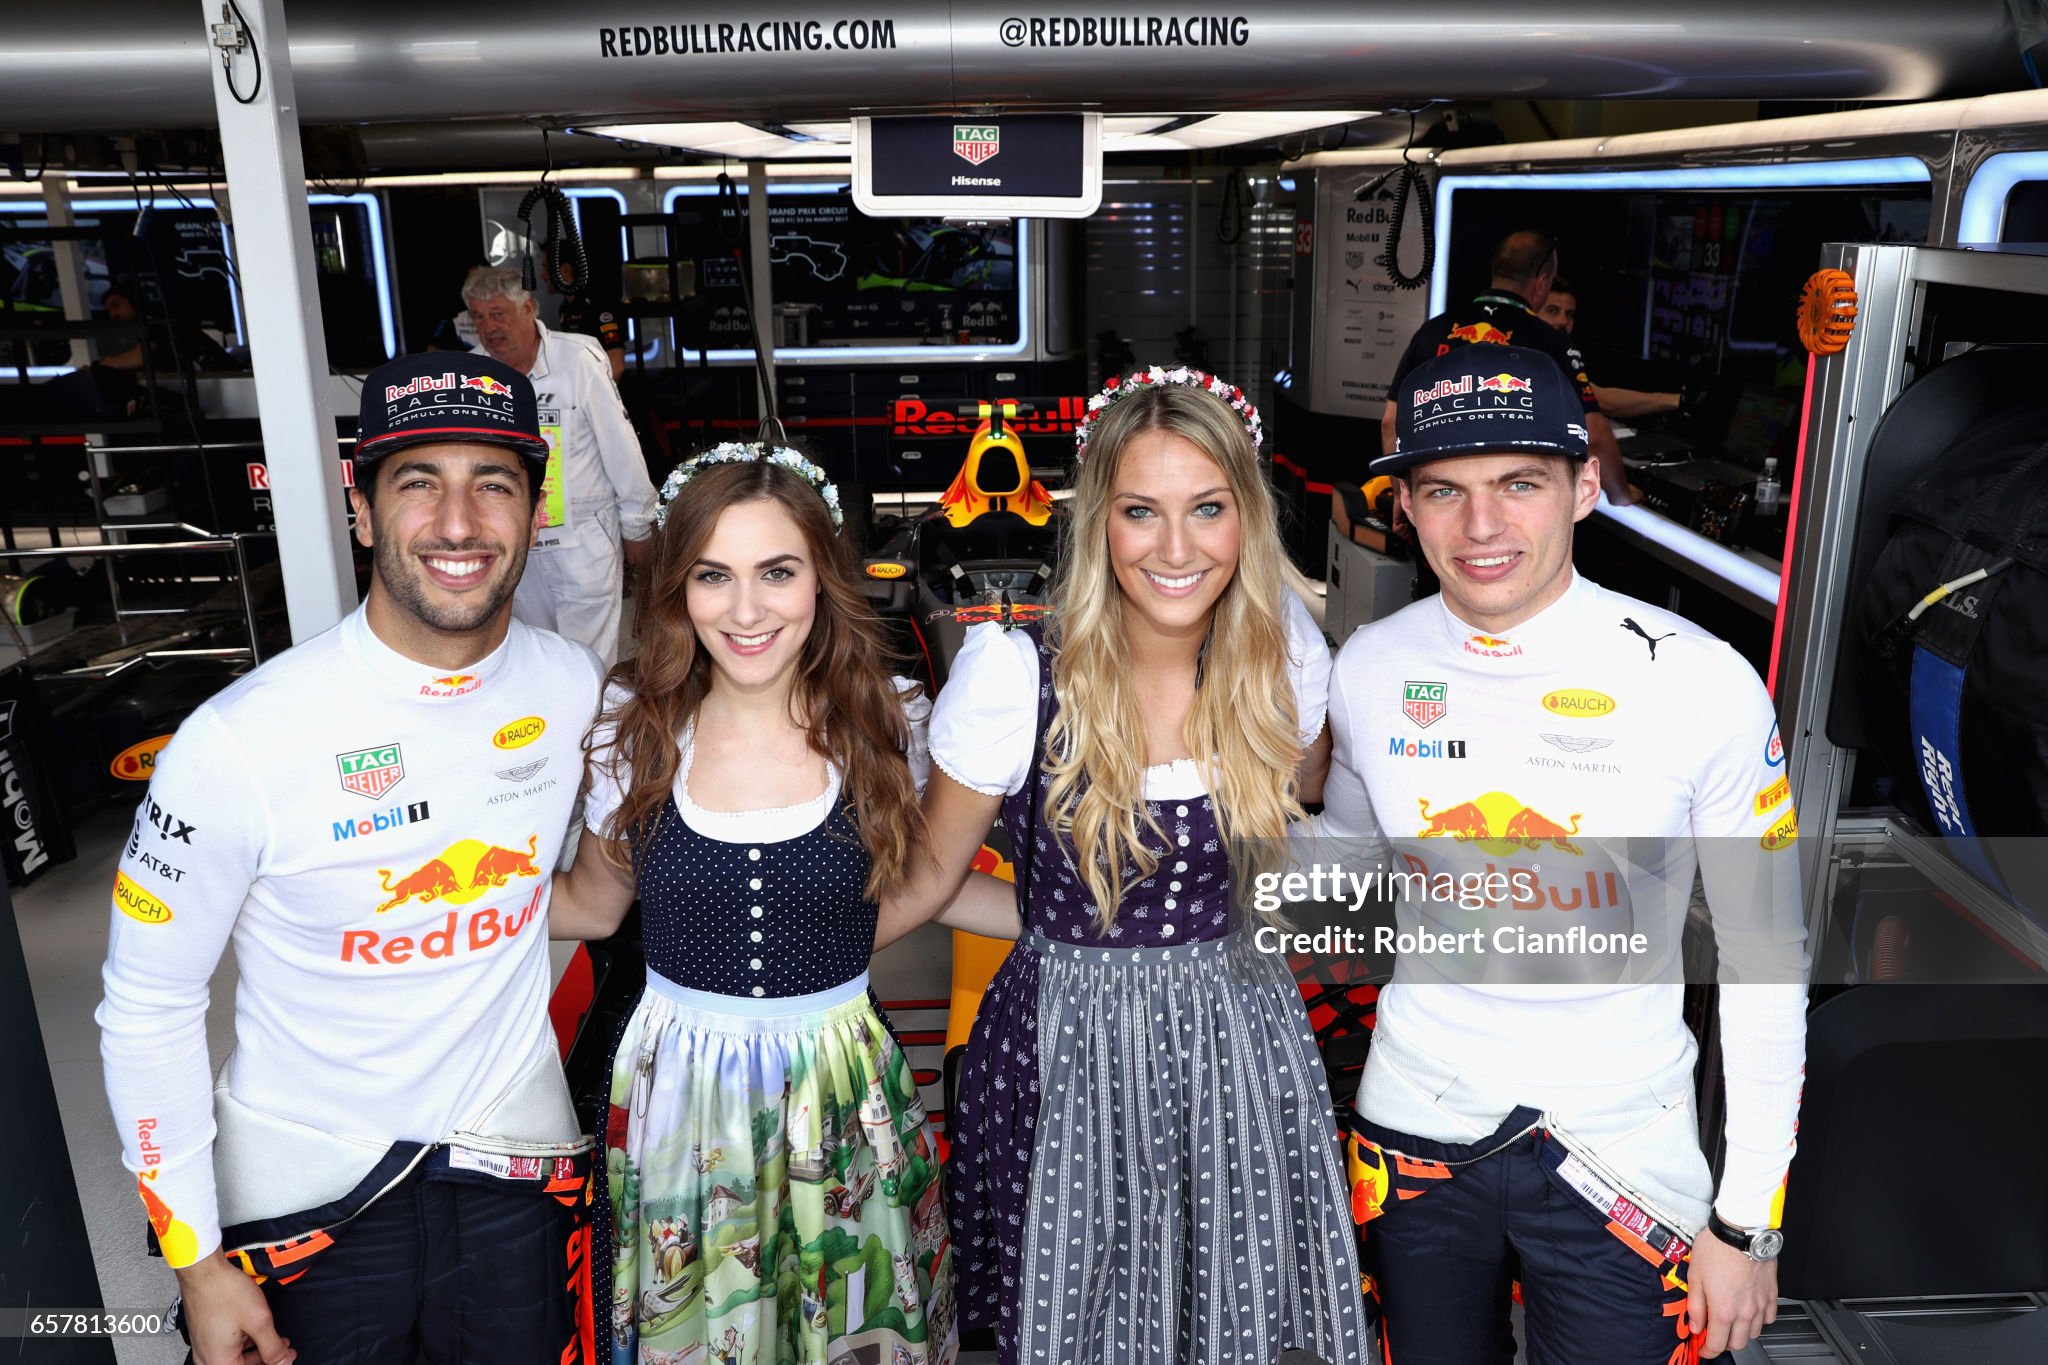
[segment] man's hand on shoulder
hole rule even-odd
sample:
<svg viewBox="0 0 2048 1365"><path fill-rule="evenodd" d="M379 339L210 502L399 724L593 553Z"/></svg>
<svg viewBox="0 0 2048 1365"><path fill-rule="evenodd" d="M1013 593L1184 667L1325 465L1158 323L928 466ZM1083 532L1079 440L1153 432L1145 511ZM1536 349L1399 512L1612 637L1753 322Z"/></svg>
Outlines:
<svg viewBox="0 0 2048 1365"><path fill-rule="evenodd" d="M1703 1232L1691 1251L1688 1313L1692 1333L1706 1336L1700 1354L1705 1359L1716 1358L1726 1350L1740 1350L1761 1333L1763 1326L1776 1320L1778 1298L1776 1261L1754 1261L1741 1251Z"/></svg>
<svg viewBox="0 0 2048 1365"><path fill-rule="evenodd" d="M297 1358L288 1341L277 1334L261 1287L217 1250L209 1257L177 1271L187 1328L196 1365L293 1365Z"/></svg>

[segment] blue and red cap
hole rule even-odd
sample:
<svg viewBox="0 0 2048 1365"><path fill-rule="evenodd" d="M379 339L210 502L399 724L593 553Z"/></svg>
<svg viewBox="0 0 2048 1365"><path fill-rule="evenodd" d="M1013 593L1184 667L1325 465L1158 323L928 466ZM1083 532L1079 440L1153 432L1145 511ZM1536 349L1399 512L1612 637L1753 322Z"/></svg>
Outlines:
<svg viewBox="0 0 2048 1365"><path fill-rule="evenodd" d="M508 365L486 355L457 352L427 352L398 358L372 371L364 380L354 458L358 471L392 451L427 443L468 442L506 446L516 451L539 469L544 468L550 448L541 434L535 392L527 377Z"/></svg>
<svg viewBox="0 0 2048 1365"><path fill-rule="evenodd" d="M1458 347L1419 366L1402 378L1389 398L1396 404L1395 448L1368 463L1374 476L1402 472L1424 463L1445 457L1529 452L1585 459L1589 450L1584 408L1575 386L1548 354L1529 348L1488 344Z"/></svg>

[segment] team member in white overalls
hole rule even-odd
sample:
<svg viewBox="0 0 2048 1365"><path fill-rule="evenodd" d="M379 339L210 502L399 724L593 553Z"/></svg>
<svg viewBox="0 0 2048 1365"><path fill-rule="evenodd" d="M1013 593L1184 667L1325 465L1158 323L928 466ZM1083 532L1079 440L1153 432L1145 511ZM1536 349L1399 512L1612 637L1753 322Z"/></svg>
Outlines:
<svg viewBox="0 0 2048 1365"><path fill-rule="evenodd" d="M1781 1185L1791 1158L1803 1060L1805 955L1790 790L1770 701L1751 667L1725 644L1679 617L1585 581L1572 568L1572 531L1600 496L1576 394L1546 353L1513 346L1469 346L1424 362L1397 387L1397 443L1370 470L1391 475L1443 593L1360 629L1339 653L1332 689L1333 766L1325 791L1328 832L1390 841L1390 869L1435 878L1499 875L1491 905L1428 896L1407 902L1411 933L1383 997L1349 1142L1354 1203L1388 1356L1404 1365L1509 1365L1509 1287L1519 1278L1533 1365L1670 1365L1740 1347L1774 1316ZM1727 1156L1718 1189L1701 1153L1692 1099L1697 1046L1683 1019L1678 944L1697 869L1703 874L1720 966Z"/></svg>
<svg viewBox="0 0 2048 1365"><path fill-rule="evenodd" d="M536 527L536 494L546 454L528 381L489 357L430 352L384 365L366 378L355 466L356 537L376 554L368 601L336 627L268 662L196 710L159 757L115 883L100 1022L109 1100L156 1237L178 1278L197 1365L242 1365L246 1343L269 1365L302 1356L321 1365L574 1365L587 1359L589 1312L565 1288L588 1259L584 1207L589 1143L578 1131L547 1011L549 873L568 832L602 673L587 649L511 619L511 598ZM211 1081L205 1027L209 981L231 936L237 964L235 1052Z"/></svg>
<svg viewBox="0 0 2048 1365"><path fill-rule="evenodd" d="M514 602L517 618L589 645L608 666L616 660L621 625L622 561L638 566L649 540L656 494L612 378L609 359L594 338L549 329L537 320L535 302L514 270L492 269L476 273L464 285L463 296L478 327L478 350L512 366L532 380L550 449L541 534Z"/></svg>

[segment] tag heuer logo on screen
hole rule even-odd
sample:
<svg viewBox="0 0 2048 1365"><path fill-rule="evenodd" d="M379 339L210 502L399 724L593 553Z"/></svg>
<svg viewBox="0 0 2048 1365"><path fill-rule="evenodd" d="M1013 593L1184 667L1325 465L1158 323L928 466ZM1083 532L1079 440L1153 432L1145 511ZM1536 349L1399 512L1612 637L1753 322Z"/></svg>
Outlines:
<svg viewBox="0 0 2048 1365"><path fill-rule="evenodd" d="M1000 152L1000 126L955 123L954 128L954 152L974 165L980 165Z"/></svg>
<svg viewBox="0 0 2048 1365"><path fill-rule="evenodd" d="M1426 728L1442 718L1447 713L1447 685L1441 682L1409 681L1404 684L1403 712L1419 727Z"/></svg>
<svg viewBox="0 0 2048 1365"><path fill-rule="evenodd" d="M393 744L337 755L341 786L346 790L373 800L378 799L404 779L404 772L400 745Z"/></svg>

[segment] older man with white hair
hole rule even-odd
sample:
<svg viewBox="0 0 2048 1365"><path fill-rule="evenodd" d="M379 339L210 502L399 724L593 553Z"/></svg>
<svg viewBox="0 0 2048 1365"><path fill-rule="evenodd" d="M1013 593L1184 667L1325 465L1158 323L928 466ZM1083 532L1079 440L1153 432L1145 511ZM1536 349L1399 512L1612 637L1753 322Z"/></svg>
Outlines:
<svg viewBox="0 0 2048 1365"><path fill-rule="evenodd" d="M612 378L607 358L593 338L551 330L537 319L535 301L513 269L490 269L473 273L462 293L479 334L476 349L525 373L537 391L542 429L550 448L539 535L514 600L517 619L587 644L609 665L617 660L621 619L622 560L638 565L649 542L656 493Z"/></svg>

